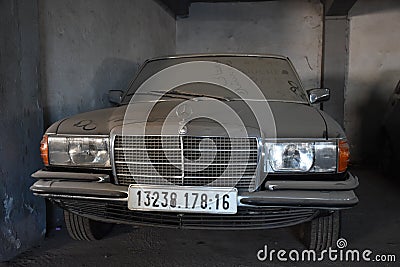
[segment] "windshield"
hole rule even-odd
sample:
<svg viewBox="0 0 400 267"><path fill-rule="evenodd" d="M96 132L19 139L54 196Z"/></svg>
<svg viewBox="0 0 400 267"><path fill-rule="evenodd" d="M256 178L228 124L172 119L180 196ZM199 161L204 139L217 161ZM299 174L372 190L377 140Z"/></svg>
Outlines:
<svg viewBox="0 0 400 267"><path fill-rule="evenodd" d="M149 61L143 66L138 74L131 84L127 93L124 98L123 103L125 104L129 102L132 96L143 82L158 72L168 67L181 63L196 61L207 61L216 62L230 66L246 74L261 90L265 98L269 101L280 101L308 103L306 95L289 61L283 58L255 56L199 56L195 57L166 58ZM223 88L212 84L206 84L193 83L175 88L169 92L168 98L179 98L198 95L229 100L236 100L238 96ZM159 92L155 91L151 93L157 94ZM255 101L261 99L251 99Z"/></svg>

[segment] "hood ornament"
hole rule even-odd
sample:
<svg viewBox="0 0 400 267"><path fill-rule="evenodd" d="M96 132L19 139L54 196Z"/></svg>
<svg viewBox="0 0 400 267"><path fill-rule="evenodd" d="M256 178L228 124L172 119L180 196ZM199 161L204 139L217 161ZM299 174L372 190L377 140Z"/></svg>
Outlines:
<svg viewBox="0 0 400 267"><path fill-rule="evenodd" d="M178 132L179 134L180 135L185 135L186 134L188 129L187 130L187 126L184 126L180 128Z"/></svg>
<svg viewBox="0 0 400 267"><path fill-rule="evenodd" d="M188 128L187 130L187 126L185 126L185 122L190 118L193 113L192 107L189 105L185 103L183 103L176 109L176 113L177 117L181 119L179 123L179 124L183 126L178 130L179 135L183 135L187 134Z"/></svg>

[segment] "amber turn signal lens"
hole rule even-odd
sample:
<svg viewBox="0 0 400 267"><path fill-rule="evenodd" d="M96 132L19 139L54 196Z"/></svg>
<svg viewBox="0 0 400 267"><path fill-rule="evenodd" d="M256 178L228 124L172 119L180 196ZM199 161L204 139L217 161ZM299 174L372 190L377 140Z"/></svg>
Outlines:
<svg viewBox="0 0 400 267"><path fill-rule="evenodd" d="M347 141L343 140L340 140L339 143L339 157L338 168L338 172L342 172L346 171L350 157L349 145L348 145Z"/></svg>
<svg viewBox="0 0 400 267"><path fill-rule="evenodd" d="M40 146L41 157L45 166L49 165L48 147L48 136L46 135L44 135L41 141Z"/></svg>

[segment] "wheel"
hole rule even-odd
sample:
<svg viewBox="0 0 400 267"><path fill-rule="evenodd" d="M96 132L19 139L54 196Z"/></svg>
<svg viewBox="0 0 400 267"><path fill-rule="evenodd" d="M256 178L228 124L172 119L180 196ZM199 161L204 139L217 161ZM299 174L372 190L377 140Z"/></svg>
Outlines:
<svg viewBox="0 0 400 267"><path fill-rule="evenodd" d="M77 215L68 211L64 211L64 218L68 233L69 233L70 237L76 240L84 240L89 241L100 240L110 232L112 228L112 224L95 221L88 218Z"/></svg>
<svg viewBox="0 0 400 267"><path fill-rule="evenodd" d="M329 248L330 247L335 248L337 240L339 239L341 222L341 216L339 210L326 216L316 218L309 222L305 223L301 226L301 231L300 236L303 242L309 250L321 251Z"/></svg>

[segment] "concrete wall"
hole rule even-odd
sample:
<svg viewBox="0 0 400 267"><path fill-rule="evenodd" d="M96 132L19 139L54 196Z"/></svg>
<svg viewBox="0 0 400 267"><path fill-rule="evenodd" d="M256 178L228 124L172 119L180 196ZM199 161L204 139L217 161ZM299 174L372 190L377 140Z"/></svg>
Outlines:
<svg viewBox="0 0 400 267"><path fill-rule="evenodd" d="M124 89L141 63L146 59L151 57L175 53L175 19L154 1L144 0L120 0L116 1L102 0L40 0L42 66L42 91L45 103L45 122L50 123L69 115L108 106L107 93L109 89Z"/></svg>
<svg viewBox="0 0 400 267"><path fill-rule="evenodd" d="M177 37L176 41L177 53L196 53L231 52L254 53L281 54L291 58L306 88L318 87L320 82L322 44L322 6L319 0L306 1L290 0L288 1L276 1L245 3L193 3L190 8L189 18L177 19Z"/></svg>
<svg viewBox="0 0 400 267"><path fill-rule="evenodd" d="M39 51L38 10L36 1L9 0L11 1L0 1L0 130L0 262L7 260L30 247L44 236L46 225L44 200L33 196L29 189L34 180L29 175L42 166L38 149L42 134L43 122L39 86Z"/></svg>
<svg viewBox="0 0 400 267"><path fill-rule="evenodd" d="M47 125L66 116L89 110L109 106L106 94L109 89L124 89L141 63L149 57L175 53L175 19L154 1L140 0L122 0L116 1L100 0L82 1L46 0L34 1L8 0L0 2L0 126L0 207L0 261L7 260L38 242L46 233L46 211L44 199L33 196L28 187L35 181L29 175L42 167L38 148L43 132Z"/></svg>
<svg viewBox="0 0 400 267"><path fill-rule="evenodd" d="M324 22L325 26L324 43L324 58L323 62L324 66L324 71L323 86L331 90L331 96L329 101L323 103L323 107L326 112L334 118L337 122L343 126L344 116L344 93L346 72L348 55L347 56L348 32L348 21L347 17L327 17Z"/></svg>
<svg viewBox="0 0 400 267"><path fill-rule="evenodd" d="M399 66L400 58L400 2L396 0L381 1L377 0L359 0L350 11L349 48L348 70L345 97L345 128L351 143L353 161L378 158L379 132L380 126L388 99L400 77L400 70Z"/></svg>

